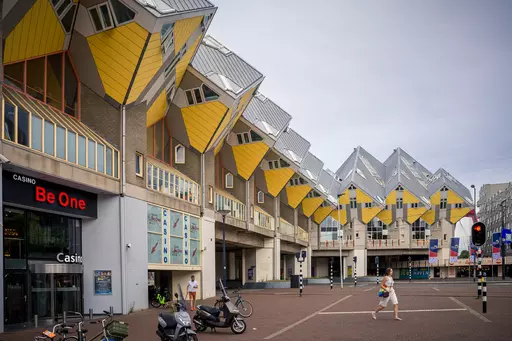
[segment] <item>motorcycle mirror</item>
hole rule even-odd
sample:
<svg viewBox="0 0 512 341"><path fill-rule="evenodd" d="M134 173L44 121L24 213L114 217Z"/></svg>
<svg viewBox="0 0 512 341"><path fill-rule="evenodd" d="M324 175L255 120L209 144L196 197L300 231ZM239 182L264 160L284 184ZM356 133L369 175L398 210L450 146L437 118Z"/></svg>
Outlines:
<svg viewBox="0 0 512 341"><path fill-rule="evenodd" d="M177 300L179 297L177 293L175 293L174 296Z"/></svg>

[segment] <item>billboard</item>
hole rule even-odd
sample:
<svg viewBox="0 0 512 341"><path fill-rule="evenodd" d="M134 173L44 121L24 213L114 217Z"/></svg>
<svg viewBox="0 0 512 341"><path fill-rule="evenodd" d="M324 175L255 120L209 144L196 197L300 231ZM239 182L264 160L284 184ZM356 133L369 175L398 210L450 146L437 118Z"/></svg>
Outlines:
<svg viewBox="0 0 512 341"><path fill-rule="evenodd" d="M502 235L498 232L492 234L492 257L494 261L496 261L500 259L500 235Z"/></svg>
<svg viewBox="0 0 512 341"><path fill-rule="evenodd" d="M429 254L429 262L430 264L437 263L438 261L438 239L430 239Z"/></svg>
<svg viewBox="0 0 512 341"><path fill-rule="evenodd" d="M459 237L453 237L455 238L451 238L450 253L450 263L454 263L457 262L458 258L459 251L460 239Z"/></svg>

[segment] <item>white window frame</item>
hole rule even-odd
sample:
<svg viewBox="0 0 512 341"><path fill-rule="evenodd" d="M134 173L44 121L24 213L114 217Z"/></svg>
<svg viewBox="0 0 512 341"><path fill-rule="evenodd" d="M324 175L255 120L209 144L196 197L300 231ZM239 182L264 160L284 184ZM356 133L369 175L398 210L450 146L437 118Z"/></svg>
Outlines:
<svg viewBox="0 0 512 341"><path fill-rule="evenodd" d="M261 204L265 202L264 201L265 196L263 192L264 191L258 191L257 196L257 203Z"/></svg>
<svg viewBox="0 0 512 341"><path fill-rule="evenodd" d="M58 20L62 20L63 17L67 14L71 7L72 9L76 3L74 1L70 1L70 2L67 7L66 7L58 18L60 19ZM57 14L57 10L65 0L61 0L55 5L53 5L53 4L50 0L50 2L52 5L55 11L56 16Z"/></svg>
<svg viewBox="0 0 512 341"><path fill-rule="evenodd" d="M92 6L87 9L88 11L92 26L96 34L97 33L103 32L110 29L111 29L115 27L115 22L114 17L112 12L113 12L108 1L105 1L105 2ZM103 26L101 30L97 30L92 17L91 13L92 9L96 9L97 12L99 16ZM110 18L112 25L107 27L103 25L105 24L103 14L99 8L105 5L107 7Z"/></svg>
<svg viewBox="0 0 512 341"><path fill-rule="evenodd" d="M117 0L121 3L135 14L133 19L128 21L122 22L124 23L119 23L115 14L112 4L108 1L111 12L111 14L114 20L116 26L124 25L129 23L134 22L137 15L137 11L136 11L131 7L127 5L125 1L119 0Z"/></svg>
<svg viewBox="0 0 512 341"><path fill-rule="evenodd" d="M417 203L411 203L411 208L418 208L419 206L419 204Z"/></svg>
<svg viewBox="0 0 512 341"><path fill-rule="evenodd" d="M462 208L462 203L455 203L455 208Z"/></svg>
<svg viewBox="0 0 512 341"><path fill-rule="evenodd" d="M175 147L174 151L175 161L174 159L175 164L185 164L186 162L186 152L185 147L181 144L177 144ZM183 148L183 160L179 160L178 149L179 147Z"/></svg>
<svg viewBox="0 0 512 341"><path fill-rule="evenodd" d="M214 190L212 186L209 186L208 193L208 202L211 204L213 204L214 198Z"/></svg>
<svg viewBox="0 0 512 341"><path fill-rule="evenodd" d="M349 200L351 210L352 209L356 209L357 207L357 198L353 197L352 196Z"/></svg>
<svg viewBox="0 0 512 341"><path fill-rule="evenodd" d="M234 177L232 173L229 172L225 174L225 188L233 189L232 188L234 187ZM231 180L231 184L229 184L228 178L232 179Z"/></svg>
<svg viewBox="0 0 512 341"><path fill-rule="evenodd" d="M216 95L219 96L215 99L209 99L207 100L204 94L203 87L204 84L206 86L216 93L218 93L217 92L207 85L203 83L198 87L185 90L185 94L187 103L187 105L191 106L192 105L202 104L208 102L217 101L221 95ZM201 101L202 102L198 102L194 92L198 90L200 95ZM193 103L190 103L187 96L190 93L192 97Z"/></svg>
<svg viewBox="0 0 512 341"><path fill-rule="evenodd" d="M397 198L396 203L396 208L399 209L403 209L403 198Z"/></svg>
<svg viewBox="0 0 512 341"><path fill-rule="evenodd" d="M402 192L404 190L403 187L404 186L398 185L396 189L396 191Z"/></svg>
<svg viewBox="0 0 512 341"><path fill-rule="evenodd" d="M135 162L138 163L140 171L138 174L136 171L136 176L143 178L144 176L144 156L142 153L136 152L136 155Z"/></svg>
<svg viewBox="0 0 512 341"><path fill-rule="evenodd" d="M372 208L373 206L374 205L370 202L366 202L368 203L365 203L365 208Z"/></svg>
<svg viewBox="0 0 512 341"><path fill-rule="evenodd" d="M446 198L442 198L441 200L440 198L440 209L447 209L447 200Z"/></svg>

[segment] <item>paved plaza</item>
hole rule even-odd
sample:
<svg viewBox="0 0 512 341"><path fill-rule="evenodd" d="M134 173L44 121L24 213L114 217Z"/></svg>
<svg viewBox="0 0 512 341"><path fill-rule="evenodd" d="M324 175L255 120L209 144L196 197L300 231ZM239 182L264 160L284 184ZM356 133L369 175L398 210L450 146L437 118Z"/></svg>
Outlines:
<svg viewBox="0 0 512 341"><path fill-rule="evenodd" d="M397 282L396 289L400 305L402 321L394 321L391 306L377 315L377 321L373 320L370 313L377 305L377 285L364 282L354 289L353 284L342 289L337 285L331 292L326 285L307 286L304 290L303 297L299 297L297 289L256 290L243 292L243 297L254 305L254 315L247 319L248 328L245 334L239 336L232 334L229 329L219 329L215 334L209 331L199 334L199 340L207 341L222 340L271 340L278 341L293 340L297 341L322 340L424 340L432 341L461 340L491 340L496 341L512 339L512 283L490 283L488 290L488 314L482 314L482 301L476 299L476 285L464 283L417 283ZM156 316L162 309L150 309L118 318L130 324L130 335L126 341L158 341L155 331L157 323ZM0 341L32 340L39 330L26 330L15 333L0 334ZM87 326L93 334L97 329L97 325ZM214 300L206 300L204 304L211 304Z"/></svg>

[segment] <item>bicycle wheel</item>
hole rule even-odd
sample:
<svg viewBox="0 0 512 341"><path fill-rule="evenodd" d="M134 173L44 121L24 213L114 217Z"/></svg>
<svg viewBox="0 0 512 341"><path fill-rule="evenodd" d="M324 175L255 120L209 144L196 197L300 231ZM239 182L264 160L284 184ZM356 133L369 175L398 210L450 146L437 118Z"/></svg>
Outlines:
<svg viewBox="0 0 512 341"><path fill-rule="evenodd" d="M63 339L62 340L62 341L73 340L79 341L78 337L76 336L68 336Z"/></svg>
<svg viewBox="0 0 512 341"><path fill-rule="evenodd" d="M243 300L240 300L236 306L239 311L240 315L245 318L247 318L251 316L253 312L253 308L251 303L247 301Z"/></svg>
<svg viewBox="0 0 512 341"><path fill-rule="evenodd" d="M159 301L157 301L159 300L155 298L151 300L151 306L155 308L159 308L161 305Z"/></svg>

